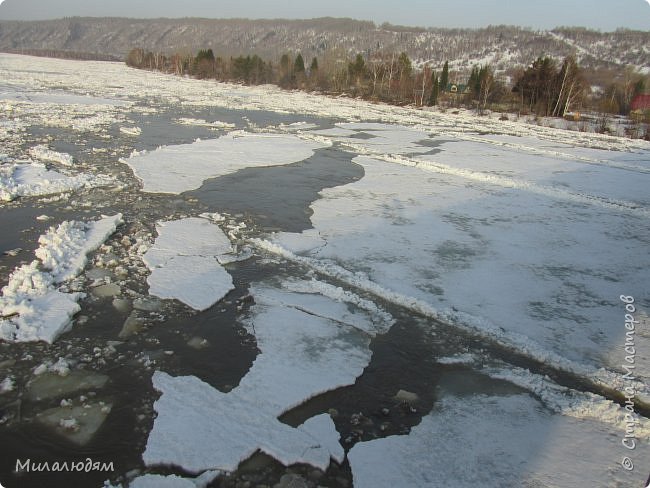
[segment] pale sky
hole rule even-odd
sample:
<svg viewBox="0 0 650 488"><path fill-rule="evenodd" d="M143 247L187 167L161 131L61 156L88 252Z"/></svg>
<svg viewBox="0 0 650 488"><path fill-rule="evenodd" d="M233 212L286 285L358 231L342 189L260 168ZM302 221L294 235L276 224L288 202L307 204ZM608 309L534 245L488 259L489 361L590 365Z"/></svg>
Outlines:
<svg viewBox="0 0 650 488"><path fill-rule="evenodd" d="M492 0L251 0L79 0L0 0L0 20L17 19L21 20L44 19L78 16L109 16L151 18L159 17L256 18L284 18L345 17L404 25L431 27L475 27L504 24L536 28L552 28L558 26L582 26L607 31L621 27L650 31L650 0L524 0L514 1Z"/></svg>

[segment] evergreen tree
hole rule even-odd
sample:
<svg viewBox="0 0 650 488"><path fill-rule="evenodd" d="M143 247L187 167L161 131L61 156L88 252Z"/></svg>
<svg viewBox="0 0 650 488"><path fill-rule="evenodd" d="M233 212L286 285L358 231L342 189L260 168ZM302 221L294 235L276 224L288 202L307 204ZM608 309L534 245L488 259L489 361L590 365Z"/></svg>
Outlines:
<svg viewBox="0 0 650 488"><path fill-rule="evenodd" d="M440 86L440 82L438 78L437 73L433 70L431 77L431 84L432 86L430 96L428 103L429 106L433 106L437 105L437 101L439 94Z"/></svg>
<svg viewBox="0 0 650 488"><path fill-rule="evenodd" d="M365 62L361 54L357 54L354 62L350 63L348 67L349 74L356 84L360 84L364 77L366 73L366 69Z"/></svg>
<svg viewBox="0 0 650 488"><path fill-rule="evenodd" d="M301 54L300 53L296 56L294 64L294 74L296 75L305 73L305 67L303 58Z"/></svg>
<svg viewBox="0 0 650 488"><path fill-rule="evenodd" d="M318 70L318 62L316 57L314 57L311 62L310 69L310 74L315 74Z"/></svg>
<svg viewBox="0 0 650 488"><path fill-rule="evenodd" d="M449 82L449 70L448 61L445 61L439 82L440 90L444 91L447 90L447 86Z"/></svg>

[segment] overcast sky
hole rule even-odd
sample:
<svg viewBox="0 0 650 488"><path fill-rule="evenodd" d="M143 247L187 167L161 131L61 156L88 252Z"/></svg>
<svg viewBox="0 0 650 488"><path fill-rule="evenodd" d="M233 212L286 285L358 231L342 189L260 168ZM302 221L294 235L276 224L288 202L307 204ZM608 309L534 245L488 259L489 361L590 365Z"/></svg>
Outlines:
<svg viewBox="0 0 650 488"><path fill-rule="evenodd" d="M489 25L508 24L539 28L550 28L558 26L583 26L603 30L613 30L620 27L650 31L650 0L391 0L216 0L12 0L0 0L0 19L43 19L76 16L165 17L199 17L222 18L240 17L255 18L309 18L326 16L347 17L406 25L452 27L477 27Z"/></svg>

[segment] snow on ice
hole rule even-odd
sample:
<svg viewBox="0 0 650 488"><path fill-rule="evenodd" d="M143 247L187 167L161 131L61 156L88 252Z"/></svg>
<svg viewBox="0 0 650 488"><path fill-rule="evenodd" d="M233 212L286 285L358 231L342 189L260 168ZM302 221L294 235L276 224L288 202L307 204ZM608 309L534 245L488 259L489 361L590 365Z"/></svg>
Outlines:
<svg viewBox="0 0 650 488"><path fill-rule="evenodd" d="M144 192L180 193L198 188L208 179L232 173L244 168L283 165L301 161L310 157L314 151L324 145L310 141L306 141L292 135L264 134L254 134L236 131L215 139L173 146L166 146L151 152L137 153L121 161L131 167L135 174L143 183Z"/></svg>
<svg viewBox="0 0 650 488"><path fill-rule="evenodd" d="M147 279L150 294L162 298L177 299L197 310L205 310L221 299L234 287L231 277L218 261L222 259L229 260L228 255L232 253L230 241L218 226L202 218L187 218L174 221L162 221L157 223L158 236L154 244L143 256L143 260L152 273Z"/></svg>
<svg viewBox="0 0 650 488"><path fill-rule="evenodd" d="M379 309L363 310L364 301L358 297L342 294L336 287L291 281L280 289L255 284L250 291L255 299L248 330L255 335L260 353L238 387L224 394L195 377L173 377L163 372L156 372L153 378L154 388L163 394L154 405L157 415L143 457L146 465L173 464L195 473L211 469L231 471L257 450L261 450L286 465L301 462L323 469L327 468L330 458L341 460L343 455L332 420L326 414L310 419L301 426L294 428L280 422L278 416L314 396L341 386L352 384L370 361L369 339L391 326L393 320ZM315 289L321 289L335 298L316 293ZM308 292L295 292L290 289L312 290Z"/></svg>
<svg viewBox="0 0 650 488"><path fill-rule="evenodd" d="M52 342L69 327L72 316L79 311L79 293L63 293L57 290L56 285L77 276L86 264L87 254L98 248L115 230L122 221L122 214L104 218L86 223L78 221L65 221L57 227L51 227L48 232L39 238L39 247L35 252L38 259L16 269L9 277L9 282L2 290L0 301L0 338L12 342L39 341Z"/></svg>
<svg viewBox="0 0 650 488"><path fill-rule="evenodd" d="M626 208L586 204L527 191L525 186L508 188L450 173L441 174L361 156L353 160L364 167L365 177L354 183L321 191L322 199L312 203L314 228L299 234L279 233L264 247L328 271L339 265L338 278L434 316L478 330L543 361L596 376L598 367L619 368L622 355L617 362L602 364L602 358L608 351L621 348L625 333L618 296L623 282L629 290L645 290L648 230L645 217ZM631 181L629 199L642 200L650 174L628 172ZM610 169L586 165L567 165L574 172L589 175ZM579 193L587 198L591 193Z"/></svg>
<svg viewBox="0 0 650 488"><path fill-rule="evenodd" d="M502 396L475 395L461 396L447 394L442 397L432 411L406 436L395 436L358 443L348 453L355 488L390 488L398 486L428 487L451 486L460 488L518 486L622 486L641 485L647 474L641 470L627 472L617 462L617 454L624 455L620 440L624 432L593 419L579 419L553 414L531 395L517 394Z"/></svg>
<svg viewBox="0 0 650 488"><path fill-rule="evenodd" d="M0 165L0 200L10 201L18 197L39 196L67 192L83 188L90 188L109 184L112 180L105 176L96 176L82 173L74 176L67 176L56 171L47 169L44 164L31 162L21 162L19 163L7 163Z"/></svg>
<svg viewBox="0 0 650 488"><path fill-rule="evenodd" d="M30 153L32 157L38 160L46 161L50 161L54 162L59 163L65 166L72 166L74 162L73 158L70 154L58 152L50 149L47 146L41 145L30 148Z"/></svg>

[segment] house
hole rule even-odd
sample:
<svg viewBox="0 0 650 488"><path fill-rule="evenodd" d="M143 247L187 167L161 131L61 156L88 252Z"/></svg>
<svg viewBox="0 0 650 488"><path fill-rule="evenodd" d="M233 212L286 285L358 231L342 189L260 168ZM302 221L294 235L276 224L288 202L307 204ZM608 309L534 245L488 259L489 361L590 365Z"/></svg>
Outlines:
<svg viewBox="0 0 650 488"><path fill-rule="evenodd" d="M650 94L639 94L632 99L630 107L630 111L634 113L641 113L650 110Z"/></svg>
<svg viewBox="0 0 650 488"><path fill-rule="evenodd" d="M446 88L445 91L449 93L456 94L464 94L472 92L469 86L464 84L448 83Z"/></svg>

